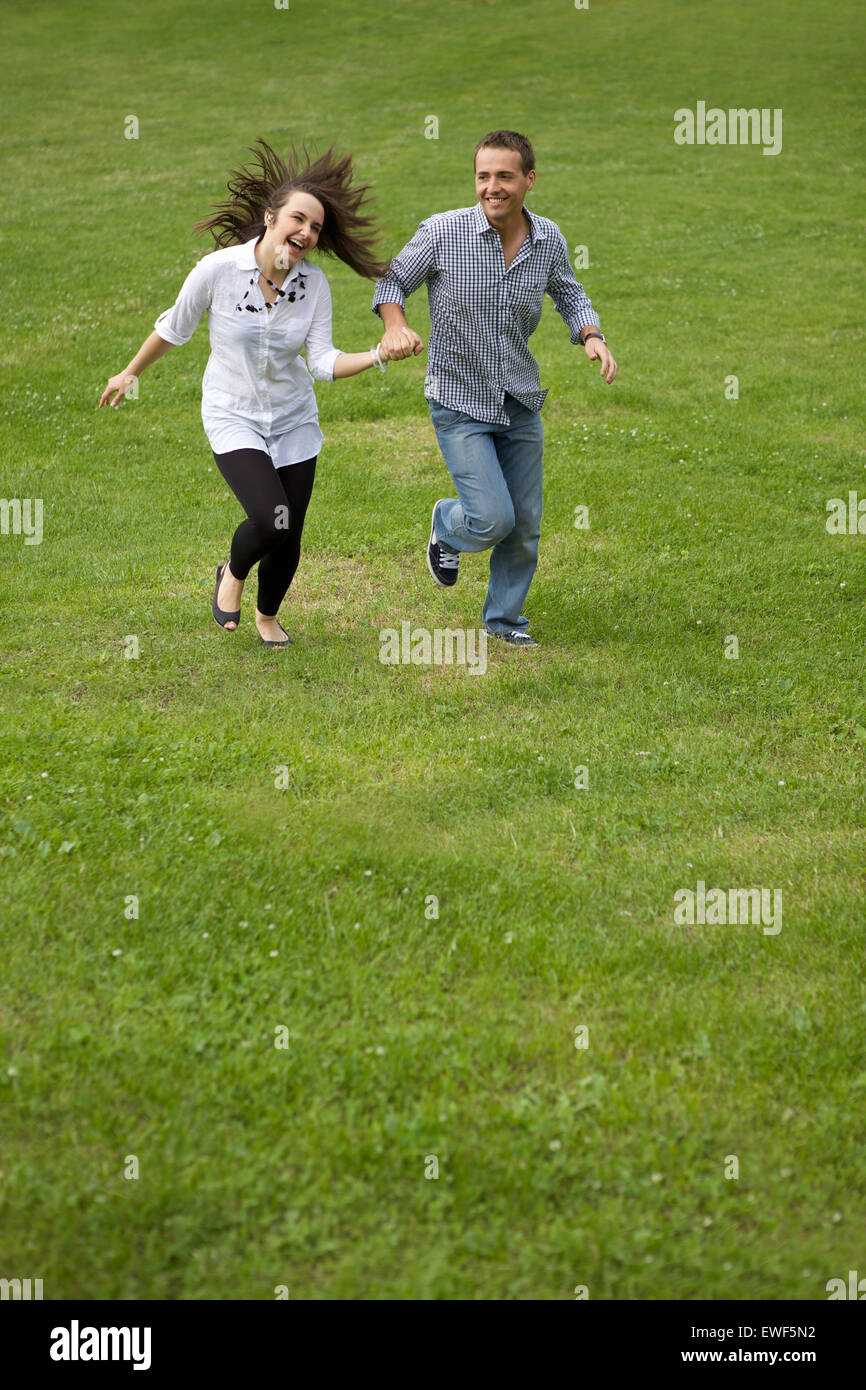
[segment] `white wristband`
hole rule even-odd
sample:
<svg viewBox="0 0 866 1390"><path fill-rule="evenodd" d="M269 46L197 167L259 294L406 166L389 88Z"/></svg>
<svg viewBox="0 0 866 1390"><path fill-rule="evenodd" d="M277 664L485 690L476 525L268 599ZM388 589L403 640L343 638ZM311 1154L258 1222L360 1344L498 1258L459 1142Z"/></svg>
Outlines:
<svg viewBox="0 0 866 1390"><path fill-rule="evenodd" d="M369 349L375 365L377 366L380 371L384 373L387 369L387 363L384 363L381 358L380 351L381 343L379 343Z"/></svg>

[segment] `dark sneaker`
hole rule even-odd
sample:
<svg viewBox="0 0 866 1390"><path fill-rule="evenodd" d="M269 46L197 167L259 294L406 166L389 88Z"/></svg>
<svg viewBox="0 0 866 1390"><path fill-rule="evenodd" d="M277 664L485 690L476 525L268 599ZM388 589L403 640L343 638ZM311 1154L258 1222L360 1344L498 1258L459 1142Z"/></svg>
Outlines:
<svg viewBox="0 0 866 1390"><path fill-rule="evenodd" d="M519 629L500 631L493 631L489 629L484 629L492 636L501 639L513 645L525 648L536 647L540 644L525 630Z"/></svg>
<svg viewBox="0 0 866 1390"><path fill-rule="evenodd" d="M460 552L451 551L440 546L436 539L432 516L431 518L431 528L427 551L427 563L431 574L436 583L444 587L452 586L457 582ZM437 502L434 506L433 515L435 516Z"/></svg>

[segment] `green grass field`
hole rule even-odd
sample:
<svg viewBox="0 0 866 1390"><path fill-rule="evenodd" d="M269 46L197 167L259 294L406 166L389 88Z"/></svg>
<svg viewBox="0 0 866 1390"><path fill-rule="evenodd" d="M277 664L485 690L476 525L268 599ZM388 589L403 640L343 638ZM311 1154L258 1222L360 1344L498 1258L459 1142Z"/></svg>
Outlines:
<svg viewBox="0 0 866 1390"><path fill-rule="evenodd" d="M825 1299L828 1279L866 1268L866 989L864 983L864 537L827 533L827 500L864 495L862 19L854 0L639 4L558 0L235 3L31 4L6 11L0 495L45 500L42 544L2 534L2 999L0 1276L42 1277L45 1298L263 1299L490 1299L683 1299ZM251 586L237 634L222 634L209 616L214 571L242 514L215 468L199 419L207 326L143 375L139 400L97 411L106 378L124 368L209 241L191 234L254 139L302 137L355 150L357 173L375 184L385 252L395 253L427 213L473 203L473 144L498 124L529 133L539 162L531 204L590 255L582 279L620 366L608 388L549 304L532 345L547 387L545 508L539 568L525 608L541 646L531 653L491 644L488 671L380 663L380 628L479 626L488 557L467 557L454 591L435 590L423 562L432 502L452 493L422 396L426 357L317 389L325 438L298 576L281 614L295 647L266 652L255 635ZM697 104L784 110L783 151L674 144L674 110ZM675 892L709 886L781 890L783 929L674 923ZM338 347L357 352L376 338L370 284L329 263ZM427 335L424 292L408 302L410 323Z"/></svg>

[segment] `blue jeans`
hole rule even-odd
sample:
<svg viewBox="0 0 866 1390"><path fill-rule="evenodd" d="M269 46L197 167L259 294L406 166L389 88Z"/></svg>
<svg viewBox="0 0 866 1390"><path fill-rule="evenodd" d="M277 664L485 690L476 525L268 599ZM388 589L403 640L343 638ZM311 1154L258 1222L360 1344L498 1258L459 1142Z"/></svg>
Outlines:
<svg viewBox="0 0 866 1390"><path fill-rule="evenodd" d="M504 409L510 418L509 426L484 422L428 399L431 418L441 450L460 499L439 500L433 516L437 541L446 548L461 552L491 549L489 583L482 614L483 625L494 632L526 629L529 621L520 612L536 568L542 509L543 428L540 413L533 412L506 393Z"/></svg>

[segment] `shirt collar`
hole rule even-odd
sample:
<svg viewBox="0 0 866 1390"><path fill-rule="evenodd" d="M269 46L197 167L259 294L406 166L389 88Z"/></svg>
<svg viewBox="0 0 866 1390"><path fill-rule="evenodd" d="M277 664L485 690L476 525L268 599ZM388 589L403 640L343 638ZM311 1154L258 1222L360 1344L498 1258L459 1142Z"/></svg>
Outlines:
<svg viewBox="0 0 866 1390"><path fill-rule="evenodd" d="M240 269L258 271L262 273L254 254L255 246L260 238L254 237L245 242L235 246L235 260ZM297 279L306 269L305 261L303 257L295 266L293 271L283 283L286 284Z"/></svg>
<svg viewBox="0 0 866 1390"><path fill-rule="evenodd" d="M479 200L472 210L475 231L479 234L496 230L489 221ZM527 208L524 203L524 210L528 217L532 242L545 239L546 235L541 219Z"/></svg>

